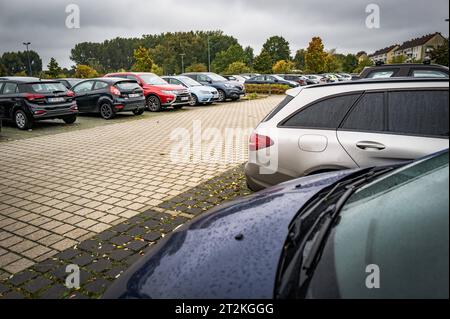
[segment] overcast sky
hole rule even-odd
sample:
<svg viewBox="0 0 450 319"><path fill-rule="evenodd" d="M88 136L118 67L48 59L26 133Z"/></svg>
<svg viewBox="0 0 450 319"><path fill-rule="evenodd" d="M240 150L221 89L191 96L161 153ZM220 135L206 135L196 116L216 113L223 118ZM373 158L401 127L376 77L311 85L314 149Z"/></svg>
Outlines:
<svg viewBox="0 0 450 319"><path fill-rule="evenodd" d="M321 36L327 49L335 48L342 53L355 53L361 50L369 52L425 34L438 31L448 37L448 22L449 0L266 0L52 0L16 0L12 1L0 1L0 52L24 50L23 41L32 41L31 48L41 55L45 67L51 57L55 57L60 64L67 67L73 64L69 57L71 48L77 43L85 41L99 42L116 37L139 37L145 34L154 34L173 31L208 30L222 30L227 34L236 37L243 46L251 45L258 54L266 39L273 35L282 35L290 42L292 51L306 47L312 36ZM370 29L366 27L366 6L372 3L378 4L381 11L380 29ZM77 4L80 9L80 29L68 29L65 25L67 14L64 10L68 4Z"/></svg>

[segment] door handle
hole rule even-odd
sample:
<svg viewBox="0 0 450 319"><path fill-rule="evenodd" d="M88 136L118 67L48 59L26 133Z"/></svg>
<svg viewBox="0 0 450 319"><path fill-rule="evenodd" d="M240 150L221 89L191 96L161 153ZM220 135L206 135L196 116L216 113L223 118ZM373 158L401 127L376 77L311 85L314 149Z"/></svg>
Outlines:
<svg viewBox="0 0 450 319"><path fill-rule="evenodd" d="M386 146L382 144L377 142L367 141L360 141L362 142L357 142L356 145L359 148L363 150L373 149L378 150L383 150L387 147Z"/></svg>

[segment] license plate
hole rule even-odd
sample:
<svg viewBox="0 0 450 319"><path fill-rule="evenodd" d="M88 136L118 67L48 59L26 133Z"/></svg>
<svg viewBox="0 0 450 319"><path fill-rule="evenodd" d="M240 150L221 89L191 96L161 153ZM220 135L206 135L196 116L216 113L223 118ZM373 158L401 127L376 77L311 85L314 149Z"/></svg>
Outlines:
<svg viewBox="0 0 450 319"><path fill-rule="evenodd" d="M140 94L129 94L129 98L135 98L140 96Z"/></svg>
<svg viewBox="0 0 450 319"><path fill-rule="evenodd" d="M184 101L188 101L189 99L189 97L182 97L181 100Z"/></svg>
<svg viewBox="0 0 450 319"><path fill-rule="evenodd" d="M50 98L49 97L48 102L53 103L57 103L66 101L65 100L65 98L61 97L58 97L54 98Z"/></svg>

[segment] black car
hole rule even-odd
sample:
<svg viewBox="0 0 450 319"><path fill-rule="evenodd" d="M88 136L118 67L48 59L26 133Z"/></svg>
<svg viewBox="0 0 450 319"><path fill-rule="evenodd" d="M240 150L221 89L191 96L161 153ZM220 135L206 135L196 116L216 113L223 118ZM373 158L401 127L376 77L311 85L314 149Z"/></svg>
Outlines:
<svg viewBox="0 0 450 319"><path fill-rule="evenodd" d="M283 85L287 85L292 88L298 87L299 85L297 82L286 80L281 77L282 76L274 75L259 75L246 80L244 84L256 84Z"/></svg>
<svg viewBox="0 0 450 319"><path fill-rule="evenodd" d="M62 119L66 124L71 124L76 121L78 110L74 97L74 93L57 81L40 80L36 78L20 77L10 77L0 79L0 120L12 120L19 129L26 130L32 128L34 122L39 120L52 119Z"/></svg>
<svg viewBox="0 0 450 319"><path fill-rule="evenodd" d="M245 95L245 89L244 85L238 82L234 81L230 81L223 77L215 73L207 72L202 72L198 73L186 73L181 75L187 76L191 78L204 85L213 87L217 89L219 94L218 102L223 102L229 99L234 100L239 100L242 95Z"/></svg>
<svg viewBox="0 0 450 319"><path fill-rule="evenodd" d="M214 209L179 228L160 242L146 255L119 278L103 297L109 298L196 299L260 299L285 298L344 299L449 298L449 155L448 150L402 166L374 167L332 172L305 177L284 183Z"/></svg>
<svg viewBox="0 0 450 319"><path fill-rule="evenodd" d="M61 82L66 88L70 89L74 86L82 81L83 81L83 79L73 78L59 78L54 80Z"/></svg>
<svg viewBox="0 0 450 319"><path fill-rule="evenodd" d="M297 83L301 86L317 84L312 80L302 75L294 74L280 74L279 76L288 81L292 81Z"/></svg>
<svg viewBox="0 0 450 319"><path fill-rule="evenodd" d="M406 77L429 78L449 78L449 68L441 65L431 64L419 64L405 63L403 64L379 64L375 66L371 67L366 67L361 73L358 77L354 77L353 79L376 78Z"/></svg>
<svg viewBox="0 0 450 319"><path fill-rule="evenodd" d="M80 113L99 113L105 119L111 119L119 112L132 112L136 115L143 115L145 108L145 100L143 90L136 81L119 78L105 77L86 80L75 85L72 89L74 93Z"/></svg>

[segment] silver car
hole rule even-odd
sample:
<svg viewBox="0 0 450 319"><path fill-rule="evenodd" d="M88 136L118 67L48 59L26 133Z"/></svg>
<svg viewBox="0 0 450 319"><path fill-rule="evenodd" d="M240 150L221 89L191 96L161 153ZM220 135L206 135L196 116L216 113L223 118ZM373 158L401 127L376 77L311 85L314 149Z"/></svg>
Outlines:
<svg viewBox="0 0 450 319"><path fill-rule="evenodd" d="M409 161L445 149L449 148L449 80L423 79L385 79L344 82L297 88L288 91L287 96L258 126L250 138L249 149L249 159L245 169L248 184L251 189L258 190L298 177L344 169L384 165Z"/></svg>

